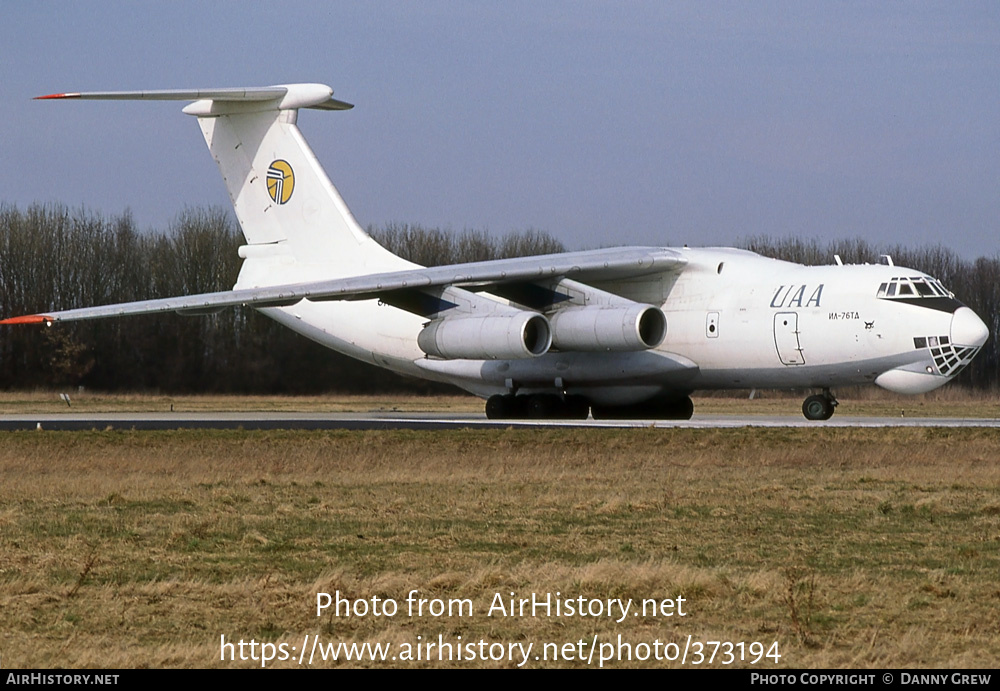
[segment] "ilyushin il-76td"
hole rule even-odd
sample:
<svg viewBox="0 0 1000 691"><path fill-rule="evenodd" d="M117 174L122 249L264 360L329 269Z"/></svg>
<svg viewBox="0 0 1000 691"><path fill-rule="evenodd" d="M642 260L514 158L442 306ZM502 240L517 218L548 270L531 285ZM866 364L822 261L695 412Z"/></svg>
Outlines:
<svg viewBox="0 0 1000 691"><path fill-rule="evenodd" d="M298 109L347 110L354 106L334 98L332 89L322 84L293 84L253 88L52 94L44 99L190 100L183 112L196 118L225 183L246 242L238 251L243 261L235 286L229 291L40 313L3 320L5 324L45 323L162 312L205 314L244 304L331 349L402 374L450 383L485 399L487 417L689 419L693 414L693 390L768 388L812 390L801 409L808 420L830 419L837 403L833 388L871 383L897 393L914 394L930 391L953 379L975 356L989 336L984 322L936 279L919 271L885 264L805 266L730 248L623 247L425 268L392 254L362 230L296 126Z"/></svg>

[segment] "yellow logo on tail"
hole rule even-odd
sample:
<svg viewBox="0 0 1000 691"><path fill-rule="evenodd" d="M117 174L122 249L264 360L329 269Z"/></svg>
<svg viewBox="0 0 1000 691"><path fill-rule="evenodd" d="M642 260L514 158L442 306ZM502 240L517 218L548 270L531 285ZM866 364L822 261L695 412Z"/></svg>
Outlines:
<svg viewBox="0 0 1000 691"><path fill-rule="evenodd" d="M276 204L281 205L288 202L292 194L294 187L294 174L289 163L281 159L273 161L267 171L267 186L268 192L271 198Z"/></svg>

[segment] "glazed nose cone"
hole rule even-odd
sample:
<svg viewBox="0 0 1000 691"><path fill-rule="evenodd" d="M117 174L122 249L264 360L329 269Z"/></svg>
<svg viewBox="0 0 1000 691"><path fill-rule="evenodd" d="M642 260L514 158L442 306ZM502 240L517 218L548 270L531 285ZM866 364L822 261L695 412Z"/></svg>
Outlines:
<svg viewBox="0 0 1000 691"><path fill-rule="evenodd" d="M970 347L981 347L986 341L989 335L988 328L978 315L969 308L963 306L955 311L951 326L951 341L954 345Z"/></svg>

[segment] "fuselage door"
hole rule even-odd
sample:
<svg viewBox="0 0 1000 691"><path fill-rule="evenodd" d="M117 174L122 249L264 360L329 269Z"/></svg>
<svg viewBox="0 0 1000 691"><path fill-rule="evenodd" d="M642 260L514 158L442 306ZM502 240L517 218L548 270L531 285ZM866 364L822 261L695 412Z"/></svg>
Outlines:
<svg viewBox="0 0 1000 691"><path fill-rule="evenodd" d="M774 320L774 339L778 357L784 365L801 365L805 363L799 338L798 321L798 315L794 312L783 312L775 314Z"/></svg>

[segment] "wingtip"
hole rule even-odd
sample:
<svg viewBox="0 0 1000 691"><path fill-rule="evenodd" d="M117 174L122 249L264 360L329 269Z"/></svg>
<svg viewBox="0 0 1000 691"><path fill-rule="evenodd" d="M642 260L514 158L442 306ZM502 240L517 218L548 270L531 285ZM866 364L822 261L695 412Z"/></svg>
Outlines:
<svg viewBox="0 0 1000 691"><path fill-rule="evenodd" d="M56 320L53 317L45 315L37 314L16 317L0 320L0 325L15 325L41 323L50 323Z"/></svg>
<svg viewBox="0 0 1000 691"><path fill-rule="evenodd" d="M34 97L33 100L67 99L70 98L80 98L82 94L78 93L57 93L53 94L45 95L42 96Z"/></svg>

